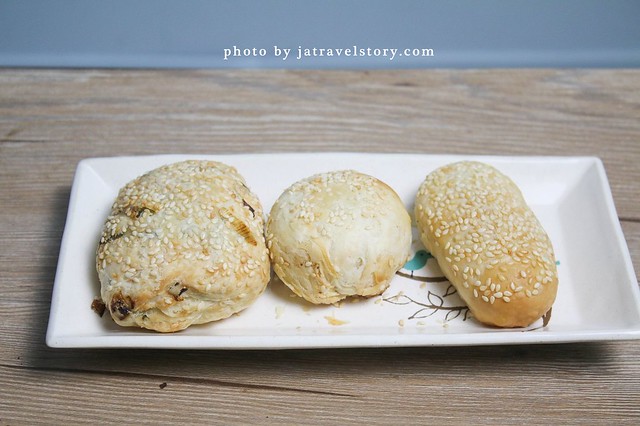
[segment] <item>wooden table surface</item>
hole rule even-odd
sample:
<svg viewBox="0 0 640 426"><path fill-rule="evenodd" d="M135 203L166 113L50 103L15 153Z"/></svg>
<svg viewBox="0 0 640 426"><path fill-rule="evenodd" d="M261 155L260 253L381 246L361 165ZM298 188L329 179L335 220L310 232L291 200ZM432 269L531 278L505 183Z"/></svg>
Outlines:
<svg viewBox="0 0 640 426"><path fill-rule="evenodd" d="M640 259L640 70L427 70L405 71L300 71L34 70L6 69L0 73L0 424L67 423L196 423L467 424L640 424L640 341L509 346L258 351L194 351L166 350L50 349L44 344L53 284L74 171L79 160L89 157L169 153L216 154L220 153L341 151L521 155L599 156L604 163L637 275Z"/></svg>

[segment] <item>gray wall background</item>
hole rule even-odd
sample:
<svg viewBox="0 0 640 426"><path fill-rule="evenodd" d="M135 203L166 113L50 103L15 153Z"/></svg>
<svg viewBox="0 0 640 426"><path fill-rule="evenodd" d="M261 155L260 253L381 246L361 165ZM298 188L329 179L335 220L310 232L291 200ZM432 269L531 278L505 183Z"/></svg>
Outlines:
<svg viewBox="0 0 640 426"><path fill-rule="evenodd" d="M429 1L336 1L237 0L233 1L175 0L63 0L55 1L33 0L0 0L0 66L95 67L194 67L198 68L249 67L274 68L413 68L436 67L640 67L640 1L547 0ZM379 48L433 48L435 56L428 58L353 58L321 57L284 61L273 56L273 45L286 48L348 48L352 46ZM265 57L246 57L223 61L223 49L235 46L242 48L266 48L268 53Z"/></svg>

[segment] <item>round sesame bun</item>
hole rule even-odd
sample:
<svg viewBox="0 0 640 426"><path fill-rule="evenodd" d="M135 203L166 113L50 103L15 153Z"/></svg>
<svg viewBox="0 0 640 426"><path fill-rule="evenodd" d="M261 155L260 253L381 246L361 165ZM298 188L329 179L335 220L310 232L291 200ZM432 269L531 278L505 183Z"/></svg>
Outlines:
<svg viewBox="0 0 640 426"><path fill-rule="evenodd" d="M121 189L106 222L97 251L97 269L101 287L101 296L115 322L123 326L137 326L162 332L171 332L184 329L193 324L200 324L225 318L248 307L264 290L269 280L270 268L263 232L263 212L259 200L247 187L243 179L234 168L220 163L207 161L185 161L161 167L135 179Z"/></svg>
<svg viewBox="0 0 640 426"><path fill-rule="evenodd" d="M279 277L294 293L315 304L331 304L352 295L371 296L380 294L387 288L396 271L400 269L408 258L412 239L410 217L398 195L387 185L375 178L353 171L337 171L313 176L295 183L280 196L271 210L267 226L267 239L274 270Z"/></svg>
<svg viewBox="0 0 640 426"><path fill-rule="evenodd" d="M500 327L526 327L550 311L556 296L558 280L554 252L549 238L513 181L493 167L479 162L458 162L438 169L428 175L418 191L415 207L415 214L423 243L437 260L444 274L455 287L475 318L481 322Z"/></svg>

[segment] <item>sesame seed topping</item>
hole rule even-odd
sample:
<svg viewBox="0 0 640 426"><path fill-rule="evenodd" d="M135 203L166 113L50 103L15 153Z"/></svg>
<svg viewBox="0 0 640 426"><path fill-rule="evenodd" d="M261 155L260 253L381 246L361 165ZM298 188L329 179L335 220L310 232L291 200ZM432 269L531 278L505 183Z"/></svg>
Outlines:
<svg viewBox="0 0 640 426"><path fill-rule="evenodd" d="M419 225L426 233L427 240L433 248L439 242L447 246L444 252L436 250L434 254L451 264L452 275L459 271L463 272L462 287L466 281L476 297L485 296L491 303L491 297L509 302L514 294L525 291L528 297L539 295L543 285L556 279L553 251L548 238L531 210L527 209L523 199L517 197L518 191L511 191L515 186L511 180L492 167L474 162L461 162L444 166L429 174L420 188L416 203L430 212L429 217L416 217Z"/></svg>
<svg viewBox="0 0 640 426"><path fill-rule="evenodd" d="M171 297L157 297L144 308L137 306L128 315L126 325L139 325L149 328L154 327L154 321L148 319L140 323L146 309L165 309L164 304L181 306L184 299L193 303L192 294L202 299L193 312L180 319L185 323L207 318L203 313L217 303L229 303L234 294L223 300L225 282L220 272L224 263L231 282L241 282L247 278L233 275L242 270L234 253L244 251L257 259L265 257L254 274L259 277L246 284L261 286L268 280L268 254L263 235L263 215L258 201L245 185L241 176L232 167L209 161L185 161L160 167L131 181L120 190L105 225L98 251L98 275L107 293L124 295L134 303L141 296L148 300L147 291L153 291L162 296L164 288L159 282L166 279L167 265L180 265L182 260L188 260L189 267L213 280L208 282L189 283L191 291ZM260 235L259 242L245 250L246 241L217 216L226 210L237 224L242 223L251 235ZM255 217L243 207L242 200L251 204ZM246 293L244 299L251 299L258 294L256 289Z"/></svg>

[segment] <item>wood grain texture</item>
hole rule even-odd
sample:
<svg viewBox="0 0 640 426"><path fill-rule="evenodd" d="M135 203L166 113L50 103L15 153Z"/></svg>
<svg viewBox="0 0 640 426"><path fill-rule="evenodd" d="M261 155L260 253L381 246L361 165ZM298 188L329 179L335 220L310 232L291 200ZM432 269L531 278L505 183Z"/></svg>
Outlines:
<svg viewBox="0 0 640 426"><path fill-rule="evenodd" d="M594 155L603 159L637 275L640 259L640 70L288 71L0 70L0 355L0 424L52 424L97 422L227 424L279 423L356 424L465 424L638 424L640 420L640 342L456 348L411 348L275 351L49 350L44 343L53 282L74 170L81 158L132 154L350 151L524 155Z"/></svg>

